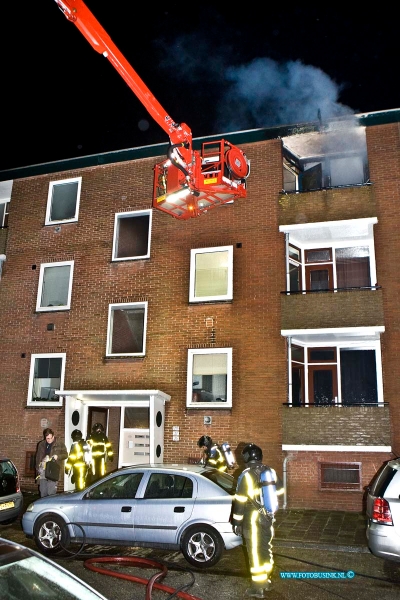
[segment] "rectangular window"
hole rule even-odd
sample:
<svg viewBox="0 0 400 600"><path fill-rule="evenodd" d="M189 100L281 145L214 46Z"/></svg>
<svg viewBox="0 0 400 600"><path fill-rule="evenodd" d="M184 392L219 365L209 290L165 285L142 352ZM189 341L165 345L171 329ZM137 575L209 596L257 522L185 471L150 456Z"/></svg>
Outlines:
<svg viewBox="0 0 400 600"><path fill-rule="evenodd" d="M197 408L226 408L232 406L232 348L225 348L223 349L192 349L188 350L188 369L187 392L187 406Z"/></svg>
<svg viewBox="0 0 400 600"><path fill-rule="evenodd" d="M291 372L292 376L291 399L293 404L297 405L303 402L318 405L377 405L383 402L381 352L379 342L374 349L370 344L363 348L361 341L358 348L342 345L327 347L320 347L304 346L304 352L302 347L292 344L291 361Z"/></svg>
<svg viewBox="0 0 400 600"><path fill-rule="evenodd" d="M58 263L46 263L41 265L40 270L38 293L36 311L47 311L66 310L70 308L73 273L73 269L74 265L73 261Z"/></svg>
<svg viewBox="0 0 400 600"><path fill-rule="evenodd" d="M337 288L364 287L368 287L371 285L370 270L369 247L350 247L336 249L335 253L337 280Z"/></svg>
<svg viewBox="0 0 400 600"><path fill-rule="evenodd" d="M319 463L320 471L320 490L339 490L346 491L353 490L357 491L361 490L361 463Z"/></svg>
<svg viewBox="0 0 400 600"><path fill-rule="evenodd" d="M376 372L376 358L374 350L362 350L342 349L340 352L341 376L341 388L342 402L344 405L361 404L377 404L378 400L378 394Z"/></svg>
<svg viewBox="0 0 400 600"><path fill-rule="evenodd" d="M118 304L109 305L108 329L107 342L107 356L145 356L145 351L147 316L147 302L140 303Z"/></svg>
<svg viewBox="0 0 400 600"><path fill-rule="evenodd" d="M191 251L190 280L190 285L189 302L195 302L215 301L224 300L231 300L233 296L233 246L224 246L226 247L195 249Z"/></svg>
<svg viewBox="0 0 400 600"><path fill-rule="evenodd" d="M150 257L150 243L151 231L152 211L137 211L126 213L117 213L115 216L114 233L113 254L113 260L145 259Z"/></svg>
<svg viewBox="0 0 400 600"><path fill-rule="evenodd" d="M79 206L82 177L53 182L50 182L48 196L45 224L47 225L52 224L73 222L78 220Z"/></svg>
<svg viewBox="0 0 400 600"><path fill-rule="evenodd" d="M9 206L9 202L4 202L0 203L0 228L7 227L8 227L8 222Z"/></svg>
<svg viewBox="0 0 400 600"><path fill-rule="evenodd" d="M62 405L62 399L56 394L56 390L62 389L64 384L65 359L66 355L63 353L59 354L41 354L32 355L31 359L28 400L28 405L43 406L58 406Z"/></svg>

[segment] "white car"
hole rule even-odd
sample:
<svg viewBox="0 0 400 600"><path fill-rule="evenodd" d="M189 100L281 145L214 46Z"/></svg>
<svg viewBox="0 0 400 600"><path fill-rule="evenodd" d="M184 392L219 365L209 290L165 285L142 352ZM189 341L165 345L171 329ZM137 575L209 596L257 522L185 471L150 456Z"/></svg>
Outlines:
<svg viewBox="0 0 400 600"><path fill-rule="evenodd" d="M6 600L108 600L103 596L74 575L52 561L36 552L14 542L0 538L0 598Z"/></svg>
<svg viewBox="0 0 400 600"><path fill-rule="evenodd" d="M395 561L400 563L400 458L390 461L384 465L375 478L373 484L368 488L367 503L367 515L368 519L367 530L368 545L371 553L378 557Z"/></svg>
<svg viewBox="0 0 400 600"><path fill-rule="evenodd" d="M34 501L27 509L22 519L23 530L29 539L33 537L37 546L44 554L57 554L71 543L154 547L181 550L188 563L199 568L211 567L218 562L224 549L229 550L241 544L242 538L234 534L230 520L236 484L233 476L203 465L147 464L117 470L80 492L59 494Z"/></svg>

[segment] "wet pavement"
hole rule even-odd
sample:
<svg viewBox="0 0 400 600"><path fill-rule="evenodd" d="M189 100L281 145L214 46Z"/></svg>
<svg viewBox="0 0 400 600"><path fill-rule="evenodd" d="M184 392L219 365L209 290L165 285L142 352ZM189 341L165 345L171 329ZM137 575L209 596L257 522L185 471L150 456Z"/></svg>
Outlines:
<svg viewBox="0 0 400 600"><path fill-rule="evenodd" d="M366 530L367 519L364 513L337 511L297 510L293 509L287 510L281 510L277 512L275 527L275 547L294 547L315 548L328 550L345 551L369 552L367 547Z"/></svg>
<svg viewBox="0 0 400 600"><path fill-rule="evenodd" d="M333 600L338 597L344 600L370 600L378 597L382 600L397 600L400 596L400 564L374 557L368 550L366 536L366 518L364 514L343 511L287 510L279 509L275 524L273 590L267 594L270 600ZM242 600L249 583L248 571L241 546L224 552L220 562L212 568L204 570L191 568L180 552L146 548L95 545L84 547L83 552L67 557L52 557L60 564L101 592L110 600L142 600L149 597L153 600L166 600L170 597L192 598L196 600ZM185 588L190 596L172 595L155 588L148 597L146 583L152 574L139 563L143 558L155 561L168 567L165 584L175 590ZM113 577L89 570L87 563L88 558L95 560L99 557L108 557L118 562L112 570L121 570L130 577L127 581ZM34 541L26 538L22 531L20 522L0 527L0 537L4 537L35 549ZM126 557L133 563L127 566L119 562ZM26 495L26 505L37 496Z"/></svg>

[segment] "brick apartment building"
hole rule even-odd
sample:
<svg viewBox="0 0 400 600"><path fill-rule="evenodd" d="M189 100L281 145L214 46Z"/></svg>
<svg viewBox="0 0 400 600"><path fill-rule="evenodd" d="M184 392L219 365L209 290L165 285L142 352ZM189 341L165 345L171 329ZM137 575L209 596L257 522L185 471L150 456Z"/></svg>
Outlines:
<svg viewBox="0 0 400 600"><path fill-rule="evenodd" d="M51 426L69 447L71 430L78 428L86 435L95 421L104 422L117 456L110 468L144 462L185 462L200 454L195 442L204 433L221 442L228 440L238 456L243 443L253 441L263 448L265 461L274 466L286 482L286 507L355 510L362 509L363 490L382 463L400 452L399 416L400 286L396 269L400 252L400 109L329 122L235 133L225 136L244 151L252 164L245 198L212 210L202 216L182 222L152 207L154 164L165 156L166 147L161 145L20 168L0 173L0 312L1 334L0 387L1 453L12 457L19 469L23 489L34 489L33 456L44 427Z"/></svg>

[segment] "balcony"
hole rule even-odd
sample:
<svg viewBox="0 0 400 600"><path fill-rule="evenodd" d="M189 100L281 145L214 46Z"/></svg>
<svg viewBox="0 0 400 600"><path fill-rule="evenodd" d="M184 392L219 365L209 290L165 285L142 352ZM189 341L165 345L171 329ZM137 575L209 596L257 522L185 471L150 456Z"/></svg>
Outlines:
<svg viewBox="0 0 400 600"><path fill-rule="evenodd" d="M319 406L313 405L291 406L284 404L282 412L282 424L283 428L282 445L327 445L364 446L391 446L391 428L388 404L378 405L349 405Z"/></svg>
<svg viewBox="0 0 400 600"><path fill-rule="evenodd" d="M281 292L281 330L288 330L330 328L380 326L384 324L382 290L378 287L369 288L353 288L348 290L303 292Z"/></svg>
<svg viewBox="0 0 400 600"><path fill-rule="evenodd" d="M337 188L330 188L305 192L280 194L279 201L278 220L280 226L307 223L316 223L328 221L339 221L374 217L377 213L374 189L369 183L360 185Z"/></svg>

